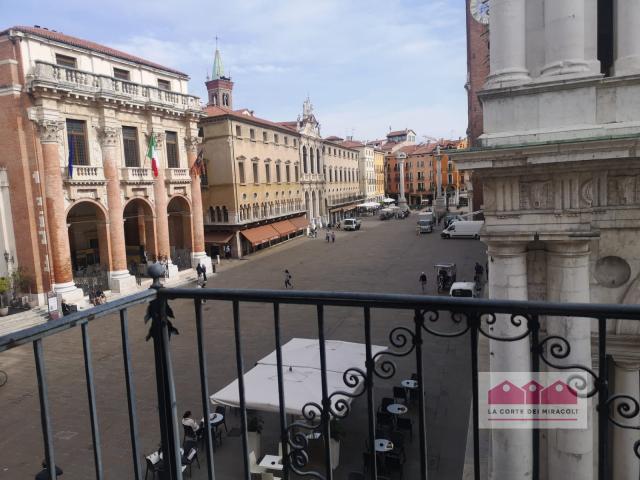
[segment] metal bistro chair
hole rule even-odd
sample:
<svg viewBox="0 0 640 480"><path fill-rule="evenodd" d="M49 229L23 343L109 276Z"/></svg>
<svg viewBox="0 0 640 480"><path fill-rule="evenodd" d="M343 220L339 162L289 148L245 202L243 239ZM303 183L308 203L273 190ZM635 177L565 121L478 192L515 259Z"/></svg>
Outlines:
<svg viewBox="0 0 640 480"><path fill-rule="evenodd" d="M395 429L400 432L409 432L411 442L413 440L413 436L412 425L411 419L407 418L398 418L396 421Z"/></svg>
<svg viewBox="0 0 640 480"><path fill-rule="evenodd" d="M192 427L187 425L183 425L183 444L184 444L189 440L197 440L198 436L196 432Z"/></svg>
<svg viewBox="0 0 640 480"><path fill-rule="evenodd" d="M183 454L181 460L182 465L188 467L189 471L189 476L193 475L192 474L192 465L194 461L197 462L198 470L200 467L197 450L197 446L196 442L189 441L183 446L183 451L188 453Z"/></svg>
<svg viewBox="0 0 640 480"><path fill-rule="evenodd" d="M401 400L404 405L408 405L409 401L408 397L407 392L404 387L393 386L393 394L394 400L398 401Z"/></svg>
<svg viewBox="0 0 640 480"><path fill-rule="evenodd" d="M214 413L218 413L222 415L223 415L223 420L218 425L222 424L223 426L224 424L225 432L228 433L228 429L226 423L226 406L219 405L215 407Z"/></svg>
<svg viewBox="0 0 640 480"><path fill-rule="evenodd" d="M395 399L390 397L383 397L381 401L381 404L378 411L384 413L388 413L387 411L387 407L392 404L396 403Z"/></svg>
<svg viewBox="0 0 640 480"><path fill-rule="evenodd" d="M163 472L163 464L162 459L154 464L148 457L145 457L146 465L145 480L147 480L149 472L153 473L151 479L155 480L160 473Z"/></svg>

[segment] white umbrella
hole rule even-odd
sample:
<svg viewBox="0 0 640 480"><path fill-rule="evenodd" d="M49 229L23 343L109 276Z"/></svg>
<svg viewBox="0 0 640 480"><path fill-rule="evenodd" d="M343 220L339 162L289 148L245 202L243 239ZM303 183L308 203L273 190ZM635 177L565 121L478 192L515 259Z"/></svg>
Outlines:
<svg viewBox="0 0 640 480"><path fill-rule="evenodd" d="M384 198L383 201L385 203L395 203L395 200L391 198Z"/></svg>

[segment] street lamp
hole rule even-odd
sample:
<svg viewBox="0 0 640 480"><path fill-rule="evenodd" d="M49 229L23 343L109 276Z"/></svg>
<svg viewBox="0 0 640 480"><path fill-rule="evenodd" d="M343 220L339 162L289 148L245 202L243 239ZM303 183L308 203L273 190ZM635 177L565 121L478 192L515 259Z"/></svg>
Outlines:
<svg viewBox="0 0 640 480"><path fill-rule="evenodd" d="M405 196L405 188L404 167L405 161L407 157L407 154L401 151L397 151L395 155L397 161L399 166L400 176L399 194L398 201L398 205L401 209L403 211L407 210L407 202Z"/></svg>

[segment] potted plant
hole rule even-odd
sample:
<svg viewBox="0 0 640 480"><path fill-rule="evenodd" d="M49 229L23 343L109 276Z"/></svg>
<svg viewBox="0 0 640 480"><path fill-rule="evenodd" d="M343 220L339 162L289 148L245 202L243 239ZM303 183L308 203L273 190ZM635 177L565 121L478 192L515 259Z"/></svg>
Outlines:
<svg viewBox="0 0 640 480"><path fill-rule="evenodd" d="M330 422L330 432L331 454L331 465L334 470L339 466L340 444L341 439L343 439L345 435L345 430L343 425L339 420L334 418Z"/></svg>
<svg viewBox="0 0 640 480"><path fill-rule="evenodd" d="M0 277L0 316L7 316L9 312L9 308L6 304L6 300L5 297L6 293L10 288L10 282L9 278L5 277Z"/></svg>
<svg viewBox="0 0 640 480"><path fill-rule="evenodd" d="M248 445L249 451L254 451L257 459L261 458L261 433L263 429L264 421L258 414L254 414L249 417L247 422L248 440Z"/></svg>

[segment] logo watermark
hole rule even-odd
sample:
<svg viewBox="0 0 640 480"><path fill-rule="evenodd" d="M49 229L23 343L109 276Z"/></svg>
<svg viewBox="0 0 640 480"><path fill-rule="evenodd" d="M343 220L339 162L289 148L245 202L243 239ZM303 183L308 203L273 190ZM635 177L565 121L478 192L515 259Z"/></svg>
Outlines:
<svg viewBox="0 0 640 480"><path fill-rule="evenodd" d="M533 428L546 429L587 429L588 403L584 396L591 386L585 373L581 372L479 372L479 427L485 429L529 429Z"/></svg>

